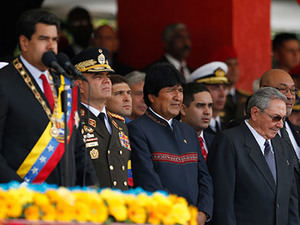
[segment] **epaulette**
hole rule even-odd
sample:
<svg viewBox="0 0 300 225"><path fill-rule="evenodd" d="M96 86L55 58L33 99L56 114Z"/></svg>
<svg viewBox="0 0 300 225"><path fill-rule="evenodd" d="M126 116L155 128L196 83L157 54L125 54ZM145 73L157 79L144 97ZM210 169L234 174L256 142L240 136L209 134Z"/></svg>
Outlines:
<svg viewBox="0 0 300 225"><path fill-rule="evenodd" d="M125 123L125 118L122 116L114 113L110 113L112 112L107 111L107 114L113 118L117 119Z"/></svg>
<svg viewBox="0 0 300 225"><path fill-rule="evenodd" d="M237 91L241 94L248 97L252 94L249 92L249 91L238 89Z"/></svg>

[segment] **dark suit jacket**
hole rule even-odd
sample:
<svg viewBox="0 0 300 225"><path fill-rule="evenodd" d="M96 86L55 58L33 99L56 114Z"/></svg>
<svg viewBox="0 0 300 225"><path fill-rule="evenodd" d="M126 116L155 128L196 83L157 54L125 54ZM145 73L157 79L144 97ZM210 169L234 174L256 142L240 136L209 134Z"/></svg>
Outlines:
<svg viewBox="0 0 300 225"><path fill-rule="evenodd" d="M88 109L84 106L82 104L80 113L82 118L83 128L82 132L85 143L91 159L96 170L97 175L100 187L105 188L103 187L117 188L123 190L128 190L128 161L130 158L131 151L129 143L127 126L121 116L119 118L113 118L109 113L107 114L109 118L112 130L111 136L108 132L104 123L91 112L88 113ZM125 142L127 138L128 146L120 144Z"/></svg>
<svg viewBox="0 0 300 225"><path fill-rule="evenodd" d="M134 120L128 124L129 135L132 148L132 163L134 184L150 191L164 190L186 198L189 203L197 206L199 210L204 212L211 216L213 203L212 194L212 183L211 178L208 172L206 164L202 155L196 132L190 126L173 119L173 131L170 127L168 123L155 115L148 109L144 115Z"/></svg>
<svg viewBox="0 0 300 225"><path fill-rule="evenodd" d="M299 161L296 154L294 149L290 142L288 142L286 146L287 146L291 147L289 149L291 153L295 168L295 179L297 187L298 196L300 196L300 166ZM287 120L287 124L288 123L291 130L296 141L298 145L299 147L300 145L300 127L296 126L295 125L290 122L292 121ZM299 217L300 215L300 199L299 202L299 207L298 205L299 211Z"/></svg>
<svg viewBox="0 0 300 225"><path fill-rule="evenodd" d="M293 172L293 167L290 154L285 150L280 137L276 136L272 141L273 149L275 153L277 173L277 184L275 184L273 177L257 142L246 124L242 123L241 125L224 131L219 133L214 140L208 156L208 166L214 182L214 199L215 203L212 224L217 225L267 225L284 224L286 225L299 224L297 195Z"/></svg>
<svg viewBox="0 0 300 225"><path fill-rule="evenodd" d="M22 182L22 179L18 176L16 172L47 126L49 120L40 103L35 98L32 92L12 64L9 65L0 70L0 159L0 182L4 183L15 180ZM74 128L68 150L69 154L69 164L68 173L65 174L64 158L63 157L46 180L45 182L60 185L64 185L64 176L68 176L70 180L69 185L94 185L96 181L95 172L91 163L86 155L86 151L80 135L79 129ZM45 100L47 102L45 97L32 76L28 72L37 90Z"/></svg>

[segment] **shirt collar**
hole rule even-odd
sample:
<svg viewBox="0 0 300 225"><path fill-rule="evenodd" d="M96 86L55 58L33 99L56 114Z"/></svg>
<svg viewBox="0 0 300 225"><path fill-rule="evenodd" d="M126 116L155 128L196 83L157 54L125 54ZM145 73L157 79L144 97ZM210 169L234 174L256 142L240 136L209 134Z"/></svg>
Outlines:
<svg viewBox="0 0 300 225"><path fill-rule="evenodd" d="M172 129L172 126L173 118L169 120L165 119L165 118L158 114L150 107L149 106L149 110L158 117L167 122Z"/></svg>
<svg viewBox="0 0 300 225"><path fill-rule="evenodd" d="M180 70L180 68L181 66L186 67L186 61L181 61L181 62L176 59L172 56L170 54L166 53L165 56L174 67L178 70Z"/></svg>
<svg viewBox="0 0 300 225"><path fill-rule="evenodd" d="M98 115L102 112L105 114L105 119L107 119L107 112L105 106L103 107L102 111L101 111L100 111L92 106L86 104L81 102L81 104L83 104L86 108L90 109L88 110L94 114L94 116L98 117Z"/></svg>
<svg viewBox="0 0 300 225"><path fill-rule="evenodd" d="M253 135L259 146L263 154L264 154L264 150L265 146L264 146L266 139L261 135L249 124L248 120L245 120L245 123ZM273 151L272 146L271 148L272 153ZM270 147L271 145L271 144L269 141Z"/></svg>
<svg viewBox="0 0 300 225"><path fill-rule="evenodd" d="M48 73L47 69L46 71L41 71L37 68L35 67L31 64L21 55L20 54L20 58L22 62L30 73L34 78L36 80L38 80L39 79L41 74L45 74L46 78L47 77L49 83Z"/></svg>

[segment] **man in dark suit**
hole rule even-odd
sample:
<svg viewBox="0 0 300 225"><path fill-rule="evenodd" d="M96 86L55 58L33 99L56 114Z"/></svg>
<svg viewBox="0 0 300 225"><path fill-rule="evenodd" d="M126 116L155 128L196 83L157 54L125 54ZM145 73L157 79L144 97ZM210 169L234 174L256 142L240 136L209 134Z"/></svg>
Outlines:
<svg viewBox="0 0 300 225"><path fill-rule="evenodd" d="M191 42L189 33L185 24L181 23L174 23L176 24L171 24L165 27L162 34L162 38L164 50L164 55L159 59L154 62L149 66L143 69L143 71L147 71L153 64L165 62L170 64L174 66L181 74L185 80L189 79L190 74L192 70L187 64L186 59L189 55L191 46Z"/></svg>
<svg viewBox="0 0 300 225"><path fill-rule="evenodd" d="M80 133L78 128L77 97L77 90L68 91L68 101L70 108L68 119L69 126L68 149L65 151L64 136L65 131L63 120L64 115L60 101L63 84L70 84L69 80L60 76L52 76L42 61L42 57L47 50L57 53L57 48L59 21L55 15L46 11L38 9L27 11L21 16L17 25L19 43L21 54L8 65L1 69L0 74L0 168L0 182L5 183L14 180L30 183L41 183L45 182L53 184L69 186L76 185L92 185L96 184L95 172L91 163L87 158L84 144L80 138Z"/></svg>
<svg viewBox="0 0 300 225"><path fill-rule="evenodd" d="M296 90L295 84L293 80L289 74L283 70L279 69L272 69L265 72L262 76L260 82L260 87L273 87L277 89L286 96L287 100L286 105L287 110L286 116L288 117L291 115L292 109L295 103L297 88ZM288 146L287 150L290 151L293 157L293 162L295 166L295 176L297 185L298 195L300 195L300 167L299 163L300 155L300 137L299 132L300 128L291 123L288 118L284 123L284 127L280 131L280 136L287 142L286 146ZM300 201L299 203L299 216L300 214Z"/></svg>
<svg viewBox="0 0 300 225"><path fill-rule="evenodd" d="M112 85L108 73L113 71L108 63L108 50L91 47L84 50L73 58L72 61L75 66L83 75L87 79L89 83L79 79L75 83L79 85L81 96L81 115L83 126L82 133L85 144L95 168L100 187L109 187L124 190L128 190L128 185L132 186L131 167L130 156L131 150L128 137L128 133L124 117L110 112L106 109L105 104L107 99L111 97Z"/></svg>
<svg viewBox="0 0 300 225"><path fill-rule="evenodd" d="M231 129L224 130L214 138L208 159L208 166L214 182L214 212L212 224L233 225L254 225L299 224L298 205L298 198L294 178L290 152L285 150L284 143L277 134L279 130L283 127L283 123L286 113L286 97L277 90L270 87L266 87L261 89L254 93L248 103L247 112L250 118L240 125Z"/></svg>
<svg viewBox="0 0 300 225"><path fill-rule="evenodd" d="M197 133L199 142L201 149L202 154L205 160L207 159L208 150L211 143L214 137L214 135L205 131L209 124L210 120L212 116L212 109L213 101L208 89L202 84L196 83L188 83L183 86L183 103L180 113L181 111L180 117L183 122L191 126Z"/></svg>
<svg viewBox="0 0 300 225"><path fill-rule="evenodd" d="M211 216L213 203L212 194L212 181L207 169L206 163L202 156L196 132L189 126L173 118L179 114L182 103L183 97L182 89L183 79L179 72L172 65L165 63L157 64L150 68L146 75L144 87L144 98L148 108L145 114L129 123L128 126L132 148L132 161L134 182L136 186L140 186L146 190L150 191L165 190L169 192L186 198L189 203L198 207L198 224L203 225L207 219Z"/></svg>

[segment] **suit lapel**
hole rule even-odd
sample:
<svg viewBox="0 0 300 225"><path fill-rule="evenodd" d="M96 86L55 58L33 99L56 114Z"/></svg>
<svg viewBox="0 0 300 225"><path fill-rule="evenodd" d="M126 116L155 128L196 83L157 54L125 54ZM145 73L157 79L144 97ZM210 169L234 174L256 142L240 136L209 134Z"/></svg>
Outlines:
<svg viewBox="0 0 300 225"><path fill-rule="evenodd" d="M277 190L275 189L276 185L274 179L266 161L256 140L249 129L245 126L247 125L243 123L244 128L246 128L245 131L245 143L246 147L248 150L249 156L264 178L269 185L272 191L274 192Z"/></svg>

